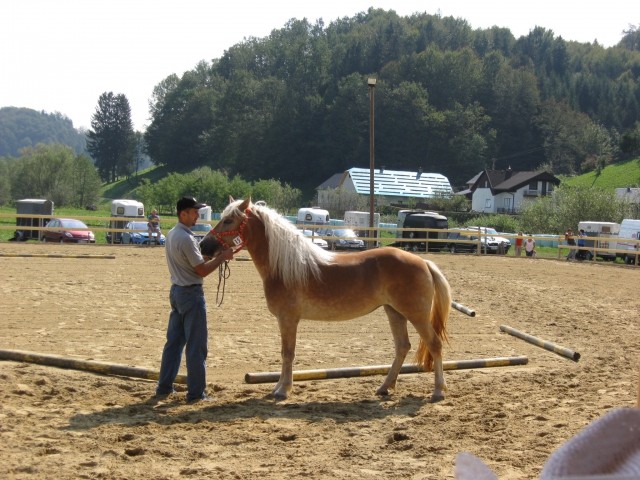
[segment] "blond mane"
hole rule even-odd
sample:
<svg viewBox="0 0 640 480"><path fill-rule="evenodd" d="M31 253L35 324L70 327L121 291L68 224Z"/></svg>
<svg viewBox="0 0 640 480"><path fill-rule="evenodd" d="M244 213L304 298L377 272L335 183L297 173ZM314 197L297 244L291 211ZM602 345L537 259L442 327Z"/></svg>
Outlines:
<svg viewBox="0 0 640 480"><path fill-rule="evenodd" d="M269 243L269 264L272 276L281 279L288 288L298 285L307 285L311 276L318 280L320 279L320 266L333 263L334 256L333 252L326 251L316 246L307 238L290 222L274 210L266 206L252 203L249 208L252 213L263 222L267 239ZM224 218L230 215L246 215L238 208L243 200L237 200L228 205L220 215Z"/></svg>

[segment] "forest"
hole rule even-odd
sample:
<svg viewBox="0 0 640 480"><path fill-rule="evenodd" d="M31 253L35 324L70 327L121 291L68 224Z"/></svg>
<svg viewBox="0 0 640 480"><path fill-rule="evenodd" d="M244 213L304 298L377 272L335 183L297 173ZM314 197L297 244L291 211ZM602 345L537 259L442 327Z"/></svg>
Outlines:
<svg viewBox="0 0 640 480"><path fill-rule="evenodd" d="M155 86L150 109L152 121L144 135L147 151L155 163L179 172L205 166L249 179L274 178L308 191L336 173L355 166L369 166L369 119L373 103L375 164L390 169L431 171L447 175L453 185L461 185L483 168L530 170L544 168L556 174L574 174L597 169L637 154L640 134L640 31L631 25L619 45L607 49L599 45L568 42L541 26L517 40L507 28L473 29L465 20L426 14L401 17L391 11L372 9L365 13L325 24L294 19L264 38L250 38L229 48L220 59L200 63L180 76L170 75ZM367 85L368 77L377 79L373 93Z"/></svg>

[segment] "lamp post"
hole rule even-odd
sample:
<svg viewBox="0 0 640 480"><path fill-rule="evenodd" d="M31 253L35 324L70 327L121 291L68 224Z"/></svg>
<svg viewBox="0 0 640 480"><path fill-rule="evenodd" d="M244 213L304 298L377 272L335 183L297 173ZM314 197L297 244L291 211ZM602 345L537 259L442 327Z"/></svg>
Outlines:
<svg viewBox="0 0 640 480"><path fill-rule="evenodd" d="M375 87L376 83L376 78L368 78L368 82L370 102L370 127L369 131L370 143L370 200L369 223L370 230L368 236L370 237L374 235L374 170L375 161L374 146L374 121L375 117L374 112ZM373 248L375 244L373 240L369 240L368 248Z"/></svg>

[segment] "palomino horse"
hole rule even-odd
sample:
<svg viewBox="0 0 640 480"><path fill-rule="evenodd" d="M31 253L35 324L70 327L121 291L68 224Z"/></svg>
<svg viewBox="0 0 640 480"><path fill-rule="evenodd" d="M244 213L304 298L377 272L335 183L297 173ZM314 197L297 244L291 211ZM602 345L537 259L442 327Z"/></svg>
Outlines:
<svg viewBox="0 0 640 480"><path fill-rule="evenodd" d="M291 390L293 382L292 373L296 342L297 328L300 319L321 320L345 320L366 315L382 305L387 314L395 346L395 357L386 378L376 393L385 396L395 388L397 377L411 346L407 329L407 319L421 336L415 359L426 371L435 370L435 388L430 401L442 400L446 389L441 354L442 342L446 337L446 325L451 307L450 287L445 277L434 263L410 253L391 247L381 248L352 253L335 253L323 250L305 238L297 228L275 211L263 205L253 204L250 199L232 201L221 214L221 219L200 244L204 255L211 255L224 244L229 247L243 247L247 249L262 279L268 308L277 317L281 338L282 368L280 378L273 390L275 399L286 399Z"/></svg>

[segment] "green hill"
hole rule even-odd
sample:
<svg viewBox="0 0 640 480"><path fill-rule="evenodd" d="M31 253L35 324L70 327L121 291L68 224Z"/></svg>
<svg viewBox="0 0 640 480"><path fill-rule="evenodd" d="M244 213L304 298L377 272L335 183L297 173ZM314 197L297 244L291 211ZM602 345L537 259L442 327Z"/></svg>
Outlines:
<svg viewBox="0 0 640 480"><path fill-rule="evenodd" d="M135 176L115 182L106 184L103 185L100 194L102 204L103 203L110 203L112 199L131 198L136 198L135 189L139 186L143 179L149 179L153 184L168 175L168 172L163 167L151 167L151 168L138 172Z"/></svg>
<svg viewBox="0 0 640 480"><path fill-rule="evenodd" d="M623 163L612 164L605 167L598 177L595 172L590 172L579 176L562 178L564 184L571 186L585 186L589 187L593 186L608 190L611 189L629 187L635 187L640 185L640 157Z"/></svg>

